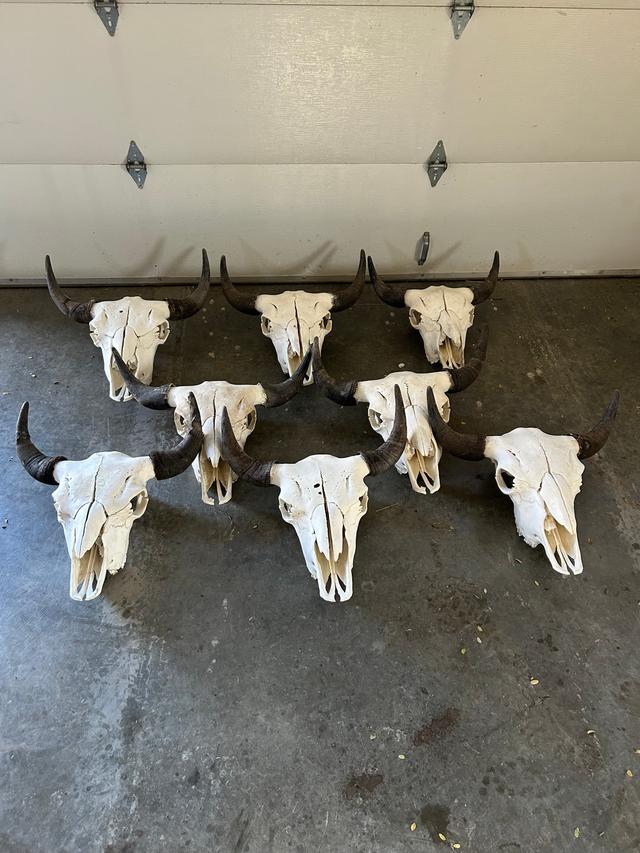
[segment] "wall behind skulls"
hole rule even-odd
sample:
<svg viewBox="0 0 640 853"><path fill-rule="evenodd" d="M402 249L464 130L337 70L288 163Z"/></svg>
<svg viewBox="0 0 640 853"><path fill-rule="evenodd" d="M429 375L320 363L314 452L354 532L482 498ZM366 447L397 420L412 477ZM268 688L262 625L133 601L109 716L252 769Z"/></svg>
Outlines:
<svg viewBox="0 0 640 853"><path fill-rule="evenodd" d="M379 269L401 274L479 274L487 271L494 248L500 248L506 275L640 270L640 0L502 0L478 8L459 40L454 39L447 6L408 0L379 2L121 2L115 36L110 38L90 2L40 2L0 2L0 280L42 278L44 253L51 252L60 278L192 276L198 272L200 247L228 255L232 271L253 276L325 276L351 273L361 246L375 256ZM140 146L149 168L145 187L140 191L122 166L131 138ZM450 167L434 189L429 185L424 164L439 138L444 141ZM427 266L416 266L416 242L424 230L431 231L432 247Z"/></svg>

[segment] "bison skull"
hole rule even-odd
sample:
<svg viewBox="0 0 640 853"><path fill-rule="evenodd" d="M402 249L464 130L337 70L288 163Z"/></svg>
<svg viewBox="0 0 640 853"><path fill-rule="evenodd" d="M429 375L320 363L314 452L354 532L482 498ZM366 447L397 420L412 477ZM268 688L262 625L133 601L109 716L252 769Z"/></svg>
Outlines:
<svg viewBox="0 0 640 853"><path fill-rule="evenodd" d="M395 466L399 473L408 474L414 491L423 494L436 492L440 488L439 465L442 451L434 437L429 423L427 407L427 389L431 388L440 413L445 422L449 420L450 412L449 393L466 389L477 377L482 367L486 353L488 330L484 326L474 356L464 367L429 373L418 373L406 371L392 373L381 379L338 383L327 372L322 362L318 344L314 341L313 364L315 380L329 398L342 405L349 405L361 402L368 404L368 417L372 428L385 439L389 438L394 423L394 386L400 387L407 423L407 437L405 449Z"/></svg>
<svg viewBox="0 0 640 853"><path fill-rule="evenodd" d="M554 570L564 575L581 574L583 567L577 536L574 501L580 489L584 467L580 460L597 453L607 440L617 411L619 396L617 390L601 420L590 433L559 436L547 434L536 428L519 428L500 436L464 435L456 432L441 419L433 393L429 392L429 418L436 438L443 448L464 459L477 460L488 457L496 465L496 481L501 491L512 499L518 532L531 547L542 545Z"/></svg>
<svg viewBox="0 0 640 853"><path fill-rule="evenodd" d="M153 409L164 409L173 408L175 425L179 434L184 435L188 429L189 399L191 394L195 396L202 418L203 440L200 452L192 464L196 478L201 486L201 496L204 503L212 505L225 503L232 498L232 484L237 478L222 453L221 430L221 417L223 409L227 410L237 442L243 449L249 436L254 430L257 418L256 406L274 407L282 405L290 400L301 388L311 359L311 351L308 352L291 378L274 385L265 383L248 385L237 385L222 381L207 381L194 386L148 386L140 382L128 368L118 353L113 351L113 359L128 390L141 404Z"/></svg>
<svg viewBox="0 0 640 853"><path fill-rule="evenodd" d="M27 471L40 482L57 486L52 495L58 519L63 526L69 555L71 560L70 595L73 600L90 600L100 596L107 573L116 574L126 562L131 528L135 520L143 515L148 503L147 483L151 478L164 479L177 475L186 469L198 452L202 437L196 403L192 397L190 407L190 427L186 436L174 450L154 452L147 456L134 458L118 452L100 452L80 461L70 461L62 457L49 457L39 451L31 441L28 428L28 402L23 405L18 421L16 436L17 454Z"/></svg>
<svg viewBox="0 0 640 853"><path fill-rule="evenodd" d="M440 362L445 368L456 368L464 365L464 352L467 332L474 320L474 306L488 298L493 291L499 275L499 253L495 252L492 269L484 282L469 282L467 286L453 287L442 285L431 285L421 289L409 289L406 284L386 283L378 276L372 259L368 259L370 276L375 290L384 301L396 307L408 307L410 324L421 334L426 357L430 363Z"/></svg>
<svg viewBox="0 0 640 853"><path fill-rule="evenodd" d="M389 439L376 450L345 458L339 458L327 455L314 455L292 464L265 463L254 459L241 449L236 441L227 413L223 411L222 438L225 455L236 474L259 485L277 485L280 489L279 505L283 519L293 526L298 536L309 572L317 580L320 596L327 601L346 601L352 596L352 573L358 525L367 508L368 490L364 481L366 476L382 472L397 462L405 445L406 425L400 390L395 388L396 415L395 423Z"/></svg>
<svg viewBox="0 0 640 853"><path fill-rule="evenodd" d="M318 338L320 346L332 327L332 312L341 311L353 305L362 292L366 274L365 252L361 250L358 271L352 283L337 294L323 293L311 293L304 291L287 291L273 295L263 294L256 297L247 295L234 286L228 274L225 256L220 261L220 276L223 293L231 305L244 313L261 315L261 332L272 341L282 371L291 377L297 370L304 355L310 348L314 338ZM314 378L310 369L304 384L311 384Z"/></svg>
<svg viewBox="0 0 640 853"><path fill-rule="evenodd" d="M104 371L109 383L109 398L118 401L130 400L131 396L123 383L112 358L112 348L117 351L134 374L142 383L149 384L152 378L154 360L157 348L167 340L169 333L169 320L183 319L195 313L202 307L208 293L210 275L207 254L203 249L202 271L199 285L188 297L163 300L149 300L138 297L124 297L119 300L77 303L70 300L58 285L48 255L45 263L48 289L55 304L67 316L79 322L88 324L92 341L102 352Z"/></svg>

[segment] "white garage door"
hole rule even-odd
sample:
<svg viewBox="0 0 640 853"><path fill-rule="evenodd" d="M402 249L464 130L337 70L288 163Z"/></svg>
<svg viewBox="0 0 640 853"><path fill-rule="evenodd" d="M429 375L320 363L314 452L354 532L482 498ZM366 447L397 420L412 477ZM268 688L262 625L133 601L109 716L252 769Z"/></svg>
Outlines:
<svg viewBox="0 0 640 853"><path fill-rule="evenodd" d="M116 35L110 38L89 2L45 3L0 2L0 71L4 82L0 99L0 279L40 277L44 252L52 253L60 277L185 276L197 271L200 246L226 253L238 274L280 276L344 274L352 269L361 246L374 255L381 269L414 275L481 273L488 267L494 248L500 248L506 275L640 270L640 0L582 0L527 2L505 0L477 9L459 41L454 39L447 7L409 2L363 3L121 3ZM141 191L122 167L131 138L142 148L149 171ZM438 139L443 139L450 167L435 188L429 185L424 165ZM427 267L415 265L416 240L427 229L434 243Z"/></svg>

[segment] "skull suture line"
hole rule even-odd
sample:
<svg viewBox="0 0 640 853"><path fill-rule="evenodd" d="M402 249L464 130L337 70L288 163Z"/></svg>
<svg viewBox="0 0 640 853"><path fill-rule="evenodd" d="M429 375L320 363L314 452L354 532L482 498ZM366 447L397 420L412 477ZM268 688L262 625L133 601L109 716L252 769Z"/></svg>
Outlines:
<svg viewBox="0 0 640 853"><path fill-rule="evenodd" d="M221 430L221 416L224 408L228 411L236 439L242 449L256 426L256 406L275 407L287 403L301 389L311 358L311 351L307 352L293 376L278 384L235 385L224 381L210 381L191 386L151 386L141 383L127 368L120 356L114 350L113 358L129 391L138 402L151 409L174 409L175 426L180 435L184 435L187 429L188 400L191 394L195 396L202 419L203 441L199 454L193 461L192 465L196 478L201 485L201 495L203 502L212 505L225 503L232 498L232 484L237 478L222 453ZM215 497L210 494L215 485Z"/></svg>
<svg viewBox="0 0 640 853"><path fill-rule="evenodd" d="M190 428L180 443L169 451L155 451L147 456L133 457L117 452L100 452L80 461L70 461L61 456L50 457L40 452L31 440L28 425L29 404L24 402L17 422L16 439L17 455L29 474L42 483L58 486L52 494L58 518L64 529L68 552L71 560L70 597L76 600L91 600L100 595L107 573L115 574L125 565L131 528L135 520L143 515L148 503L147 483L151 478L168 479L183 472L198 454L202 439L200 416L193 396L190 402Z"/></svg>
<svg viewBox="0 0 640 853"><path fill-rule="evenodd" d="M496 250L491 270L483 282L468 282L465 286L453 287L442 285L430 285L421 289L412 289L406 284L384 282L378 275L370 256L368 260L370 277L377 295L390 306L409 308L410 323L421 335L427 360L431 363L439 362L446 368L456 368L464 365L464 352L467 332L474 320L474 306L486 300L492 293L499 277L499 254Z"/></svg>
<svg viewBox="0 0 640 853"><path fill-rule="evenodd" d="M418 373L407 371L394 372L381 379L337 383L327 372L322 362L319 349L314 341L313 368L316 382L331 400L341 405L353 405L361 402L368 404L369 421L373 429L385 439L390 436L394 417L394 386L401 388L407 424L407 436L405 450L395 466L399 473L408 475L413 490L421 494L434 493L440 488L439 465L442 451L435 439L429 424L427 406L427 389L432 388L438 408L444 420L449 421L450 412L449 393L464 390L477 378L484 362L489 331L484 325L473 357L462 367L428 373Z"/></svg>
<svg viewBox="0 0 640 853"><path fill-rule="evenodd" d="M90 333L93 343L102 350L104 371L109 382L110 399L121 401L132 399L116 370L112 357L112 348L118 352L138 379L147 384L151 382L155 355L158 347L166 341L170 331L169 320L185 319L196 313L203 306L209 290L210 273L207 253L202 249L202 270L199 284L188 297L162 300L152 300L127 296L118 300L97 302L93 300L81 303L73 302L60 288L55 277L49 256L45 262L48 289L53 301L63 314L81 323L89 324Z"/></svg>
<svg viewBox="0 0 640 853"><path fill-rule="evenodd" d="M366 274L365 252L361 250L358 270L353 282L337 294L323 293L311 293L304 291L286 291L279 294L250 296L237 289L229 278L225 256L220 259L220 276L223 293L230 304L243 313L261 315L261 327L263 334L271 339L282 371L290 376L297 370L301 360L315 338L319 339L320 347L332 327L331 313L351 308L363 290ZM305 385L314 382L311 369L305 380Z"/></svg>
<svg viewBox="0 0 640 853"><path fill-rule="evenodd" d="M597 453L607 441L617 410L620 393L616 391L600 422L589 433L560 436L547 434L536 428L517 428L502 436L459 434L441 419L434 395L429 391L429 418L435 436L440 445L454 455L467 460L491 459L496 467L496 482L501 491L512 499L518 532L532 548L541 544L553 569L564 575L582 573L583 567L577 536L574 501L580 489L584 467L580 461Z"/></svg>
<svg viewBox="0 0 640 853"><path fill-rule="evenodd" d="M320 596L327 601L346 601L352 596L352 572L358 525L367 508L368 494L365 477L383 472L396 463L404 448L406 440L406 422L400 389L396 386L394 394L396 405L395 423L389 439L375 450L344 458L327 455L313 455L292 464L257 461L241 449L236 441L226 410L222 414L222 433L223 453L238 476L259 485L277 485L280 489L279 505L282 517L296 530L310 574L317 580Z"/></svg>

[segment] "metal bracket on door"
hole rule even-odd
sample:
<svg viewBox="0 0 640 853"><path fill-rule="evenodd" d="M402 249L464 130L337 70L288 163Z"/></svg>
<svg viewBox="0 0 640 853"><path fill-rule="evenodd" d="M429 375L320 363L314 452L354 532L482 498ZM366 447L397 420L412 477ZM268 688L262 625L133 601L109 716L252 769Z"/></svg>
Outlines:
<svg viewBox="0 0 640 853"><path fill-rule="evenodd" d="M94 7L99 17L110 36L114 36L119 15L117 0L94 0Z"/></svg>
<svg viewBox="0 0 640 853"><path fill-rule="evenodd" d="M426 169L431 186L435 187L446 170L448 166L443 140L439 140L431 154L426 164Z"/></svg>
<svg viewBox="0 0 640 853"><path fill-rule="evenodd" d="M142 189L146 180L147 172L147 167L142 153L133 139L130 144L125 165L127 171L131 176L138 188Z"/></svg>
<svg viewBox="0 0 640 853"><path fill-rule="evenodd" d="M455 40L459 39L462 33L467 25L475 10L474 0L453 0L450 10L453 31Z"/></svg>
<svg viewBox="0 0 640 853"><path fill-rule="evenodd" d="M425 231L418 241L416 252L416 256L417 264L421 266L425 264L428 256L430 245L430 232Z"/></svg>

